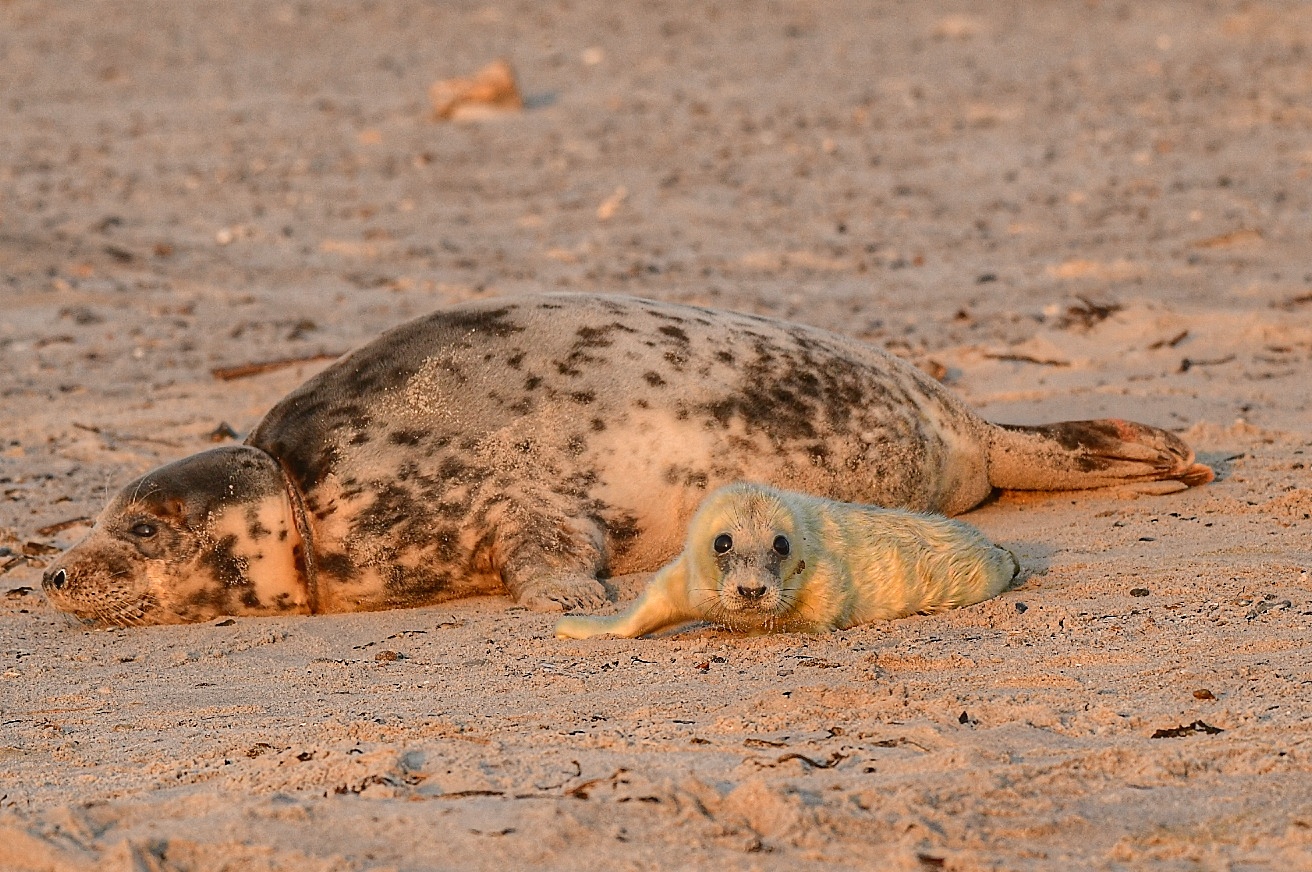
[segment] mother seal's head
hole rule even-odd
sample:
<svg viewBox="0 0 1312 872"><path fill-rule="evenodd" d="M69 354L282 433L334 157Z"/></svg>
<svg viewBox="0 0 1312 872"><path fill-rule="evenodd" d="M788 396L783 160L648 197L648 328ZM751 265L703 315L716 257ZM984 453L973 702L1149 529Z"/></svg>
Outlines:
<svg viewBox="0 0 1312 872"><path fill-rule="evenodd" d="M224 614L309 613L312 597L305 580L304 549L288 490L278 464L265 452L245 445L212 449L159 468L132 482L103 510L83 543L54 562L43 578L43 590L54 605L84 621L122 625L193 622Z"/></svg>

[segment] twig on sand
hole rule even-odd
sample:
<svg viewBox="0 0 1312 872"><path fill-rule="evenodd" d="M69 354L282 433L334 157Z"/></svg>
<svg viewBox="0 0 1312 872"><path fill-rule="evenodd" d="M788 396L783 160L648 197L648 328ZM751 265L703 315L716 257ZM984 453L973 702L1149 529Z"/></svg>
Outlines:
<svg viewBox="0 0 1312 872"><path fill-rule="evenodd" d="M1178 369L1178 373L1184 373L1195 367L1202 366L1211 366L1229 363L1235 360L1236 355L1231 354L1220 358L1203 360L1187 358L1182 359Z"/></svg>
<svg viewBox="0 0 1312 872"><path fill-rule="evenodd" d="M325 353L319 353L299 357L278 359L267 361L250 363L226 367L219 367L211 370L212 375L217 379L228 381L252 376L300 364L337 359L341 354Z"/></svg>
<svg viewBox="0 0 1312 872"><path fill-rule="evenodd" d="M776 762L781 763L791 760L796 759L809 766L818 769L831 769L847 757L839 752L832 753L828 759L824 761L819 761L811 757L795 752L790 752L779 757Z"/></svg>
<svg viewBox="0 0 1312 872"><path fill-rule="evenodd" d="M982 356L986 358L1003 361L1022 362L1058 367L1069 367L1071 362L1054 359L1043 359L1028 355L1016 353L1000 353L984 352Z"/></svg>
<svg viewBox="0 0 1312 872"><path fill-rule="evenodd" d="M34 530L36 534L42 536L47 537L63 531L69 528L76 526L90 523L92 519L86 516L82 516L50 524Z"/></svg>
<svg viewBox="0 0 1312 872"><path fill-rule="evenodd" d="M182 444L174 440L111 432L98 426L85 424L77 422L71 422L72 427L104 437L109 440L116 440L147 443L161 445L169 447L178 447Z"/></svg>
<svg viewBox="0 0 1312 872"><path fill-rule="evenodd" d="M1189 330L1185 329L1168 339L1161 339L1151 343L1148 347L1149 350L1157 350L1166 347L1173 348L1179 345L1189 334Z"/></svg>

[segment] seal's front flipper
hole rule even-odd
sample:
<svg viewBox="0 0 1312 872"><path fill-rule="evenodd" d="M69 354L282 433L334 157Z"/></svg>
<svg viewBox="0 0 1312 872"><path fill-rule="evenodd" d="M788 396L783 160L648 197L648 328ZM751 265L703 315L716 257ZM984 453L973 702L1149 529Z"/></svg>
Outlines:
<svg viewBox="0 0 1312 872"><path fill-rule="evenodd" d="M1107 487L1139 482L1170 481L1193 487L1211 481L1216 475L1210 467L1195 462L1193 450L1174 434L1155 427L1118 419L1061 422L1041 426L988 425L988 467L990 484L996 488L1027 490L1070 490Z"/></svg>
<svg viewBox="0 0 1312 872"><path fill-rule="evenodd" d="M575 576L567 575L534 579L518 588L518 594L513 594L517 603L538 612L554 612L597 609L607 602L606 588L595 578L579 575Z"/></svg>
<svg viewBox="0 0 1312 872"><path fill-rule="evenodd" d="M607 590L597 577L605 565L603 530L594 522L547 515L515 512L507 514L500 522L493 548L494 558L508 592L515 601L536 611L564 611L599 608L607 602Z"/></svg>

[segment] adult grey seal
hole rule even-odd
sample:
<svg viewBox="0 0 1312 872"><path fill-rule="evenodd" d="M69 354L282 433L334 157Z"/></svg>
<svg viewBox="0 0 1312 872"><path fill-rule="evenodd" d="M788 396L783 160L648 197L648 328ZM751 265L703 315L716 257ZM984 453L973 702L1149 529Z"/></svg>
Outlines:
<svg viewBox="0 0 1312 872"><path fill-rule="evenodd" d="M633 638L695 621L711 621L745 633L786 632L817 633L975 604L1003 592L1020 571L1014 554L991 543L971 525L939 515L839 502L750 483L735 483L710 493L692 518L682 554L658 572L643 593L624 613L609 617L567 615L555 624L556 637L579 639L608 635Z"/></svg>
<svg viewBox="0 0 1312 872"><path fill-rule="evenodd" d="M658 568L680 550L687 520L708 490L739 479L777 484L838 500L953 514L970 509L996 488L1075 489L1138 482L1204 483L1214 475L1177 436L1152 427L1116 420L1069 422L1036 427L1001 426L983 421L918 369L864 343L819 329L736 313L615 296L542 295L463 303L401 325L339 360L277 403L241 446L215 449L166 465L127 485L102 512L87 537L53 562L42 584L52 604L85 620L121 625L205 620L215 616L337 612L413 606L506 589L515 600L537 609L593 608L606 600L599 577Z"/></svg>

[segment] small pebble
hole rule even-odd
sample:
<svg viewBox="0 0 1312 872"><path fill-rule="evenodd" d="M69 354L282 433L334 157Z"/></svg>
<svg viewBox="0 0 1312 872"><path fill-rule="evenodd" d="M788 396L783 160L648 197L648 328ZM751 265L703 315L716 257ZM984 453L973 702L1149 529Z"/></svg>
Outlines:
<svg viewBox="0 0 1312 872"><path fill-rule="evenodd" d="M1140 597L1148 596L1151 592L1146 588L1134 588L1129 591L1131 596Z"/></svg>
<svg viewBox="0 0 1312 872"><path fill-rule="evenodd" d="M1200 700L1215 700L1216 698L1210 690L1206 689L1200 689L1193 691L1193 697Z"/></svg>

